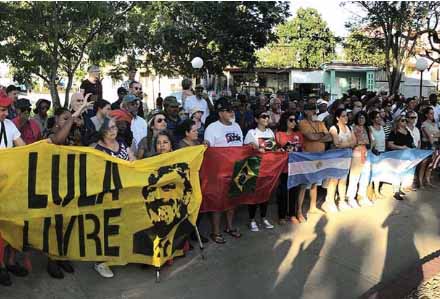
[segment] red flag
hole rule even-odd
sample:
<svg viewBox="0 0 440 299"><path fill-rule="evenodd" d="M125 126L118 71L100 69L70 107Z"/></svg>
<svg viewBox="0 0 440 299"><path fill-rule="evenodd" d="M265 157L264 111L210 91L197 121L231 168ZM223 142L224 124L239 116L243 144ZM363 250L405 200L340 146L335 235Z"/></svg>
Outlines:
<svg viewBox="0 0 440 299"><path fill-rule="evenodd" d="M287 153L283 152L273 152L259 153L249 146L242 147L210 147L205 153L203 163L200 171L201 185L203 198L200 212L205 212L224 211L235 207L242 204L255 204L264 202L270 199L271 194L278 184L279 177L287 163ZM255 192L243 194L237 197L231 198L229 192L233 174L235 162L246 159L253 156L257 156L261 158L261 162L257 179Z"/></svg>

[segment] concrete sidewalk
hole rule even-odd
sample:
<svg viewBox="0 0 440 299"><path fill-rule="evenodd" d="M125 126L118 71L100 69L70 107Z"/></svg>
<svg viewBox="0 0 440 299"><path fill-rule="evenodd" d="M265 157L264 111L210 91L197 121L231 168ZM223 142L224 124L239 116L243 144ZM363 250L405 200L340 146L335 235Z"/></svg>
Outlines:
<svg viewBox="0 0 440 299"><path fill-rule="evenodd" d="M237 240L228 237L226 245L219 245L209 242L205 251L207 259L202 261L198 249L193 250L184 258L175 260L174 264L161 269L161 283L155 283L155 269L133 265L114 267L115 279L103 279L94 271L91 263L75 263L75 275L66 275L64 280L51 279L45 270L45 259L37 253L33 254L33 272L24 279L13 277L13 288L0 287L0 298L211 298L338 298L356 298L382 280L389 280L421 258L440 248L439 226L440 212L440 200L437 195L440 189L416 191L407 196L408 200L400 202L390 199L379 201L372 207L362 208L329 215L310 215L306 224L277 226L272 230L264 230L252 234L247 228L247 208L241 207L236 218L244 237ZM276 204L270 205L269 218L276 219Z"/></svg>

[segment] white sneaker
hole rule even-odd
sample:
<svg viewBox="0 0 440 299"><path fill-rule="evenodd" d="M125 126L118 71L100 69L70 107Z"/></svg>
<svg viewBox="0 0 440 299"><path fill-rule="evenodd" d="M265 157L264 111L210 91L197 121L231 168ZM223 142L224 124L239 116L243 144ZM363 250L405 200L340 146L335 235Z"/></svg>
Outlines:
<svg viewBox="0 0 440 299"><path fill-rule="evenodd" d="M110 278L114 277L114 273L112 271L107 265L106 263L96 263L94 264L94 268L102 277L106 278Z"/></svg>
<svg viewBox="0 0 440 299"><path fill-rule="evenodd" d="M330 202L326 201L322 204L321 209L323 210L327 213L334 213L338 212L338 209L334 202Z"/></svg>
<svg viewBox="0 0 440 299"><path fill-rule="evenodd" d="M358 208L360 207L358 203L355 199L350 199L348 201L348 205L352 208L354 208L352 209Z"/></svg>
<svg viewBox="0 0 440 299"><path fill-rule="evenodd" d="M262 221L262 223L266 229L272 229L275 227L265 218L263 218Z"/></svg>
<svg viewBox="0 0 440 299"><path fill-rule="evenodd" d="M259 230L258 226L255 220L252 220L250 223L250 230L253 232L258 232Z"/></svg>
<svg viewBox="0 0 440 299"><path fill-rule="evenodd" d="M359 203L361 207L373 206L373 204L369 199L365 198L361 199Z"/></svg>
<svg viewBox="0 0 440 299"><path fill-rule="evenodd" d="M342 211L351 209L351 207L349 206L345 200L341 200L338 205L339 210Z"/></svg>

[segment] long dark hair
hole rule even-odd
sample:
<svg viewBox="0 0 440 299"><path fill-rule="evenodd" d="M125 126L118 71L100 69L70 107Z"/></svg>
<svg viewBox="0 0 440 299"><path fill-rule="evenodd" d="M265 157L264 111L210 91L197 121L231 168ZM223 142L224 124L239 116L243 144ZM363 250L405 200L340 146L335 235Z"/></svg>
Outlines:
<svg viewBox="0 0 440 299"><path fill-rule="evenodd" d="M365 120L365 122L363 126L362 126L365 130L367 133L368 138L370 146L371 144L371 139L369 126L367 124L368 116L367 118L367 113L364 111L359 111L354 117L354 123L355 125L359 125L359 120L361 116L363 116Z"/></svg>
<svg viewBox="0 0 440 299"><path fill-rule="evenodd" d="M336 125L338 122L338 117L339 119L343 112L346 112L346 109L344 108L340 108L336 110L334 116L334 124Z"/></svg>
<svg viewBox="0 0 440 299"><path fill-rule="evenodd" d="M280 120L276 131L287 132L288 128L287 122L291 116L295 116L295 113L289 112L285 112L281 115ZM298 122L296 126L294 129L294 131L297 131L298 129Z"/></svg>

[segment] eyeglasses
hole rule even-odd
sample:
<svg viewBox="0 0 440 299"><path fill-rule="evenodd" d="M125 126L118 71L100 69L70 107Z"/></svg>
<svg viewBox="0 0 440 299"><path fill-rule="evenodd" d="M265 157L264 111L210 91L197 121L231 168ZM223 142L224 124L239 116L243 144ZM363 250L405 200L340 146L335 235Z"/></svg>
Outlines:
<svg viewBox="0 0 440 299"><path fill-rule="evenodd" d="M264 119L269 119L269 115L265 114L261 115L260 114L259 118Z"/></svg>
<svg viewBox="0 0 440 299"><path fill-rule="evenodd" d="M161 122L166 121L166 119L164 118L157 118L156 121L158 123L163 123Z"/></svg>
<svg viewBox="0 0 440 299"><path fill-rule="evenodd" d="M115 125L111 126L107 129L112 130L118 130L118 127Z"/></svg>
<svg viewBox="0 0 440 299"><path fill-rule="evenodd" d="M294 118L289 118L289 122L294 122L297 120Z"/></svg>

